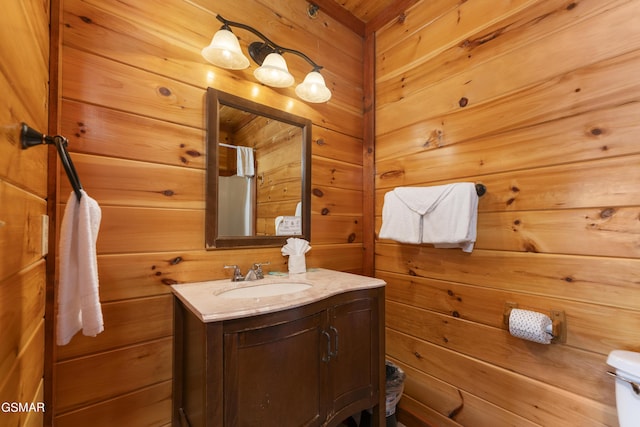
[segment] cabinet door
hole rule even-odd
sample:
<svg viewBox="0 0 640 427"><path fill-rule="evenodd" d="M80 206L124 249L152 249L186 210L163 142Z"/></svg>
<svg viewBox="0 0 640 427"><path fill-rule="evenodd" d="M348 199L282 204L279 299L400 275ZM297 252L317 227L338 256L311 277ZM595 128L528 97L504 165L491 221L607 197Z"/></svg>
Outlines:
<svg viewBox="0 0 640 427"><path fill-rule="evenodd" d="M324 419L326 412L322 403L323 378L326 374L326 364L322 360L324 355L322 350L327 348L326 339L323 333L324 313L318 314L274 325L224 334L225 410L225 426L295 427L320 425Z"/></svg>
<svg viewBox="0 0 640 427"><path fill-rule="evenodd" d="M372 402L377 385L379 372L378 362L378 322L377 303L375 298L364 297L357 299L352 299L335 305L329 309L329 323L333 341L331 353L329 386L333 412L337 413L346 408L346 415L355 408L358 410L370 407L377 402Z"/></svg>

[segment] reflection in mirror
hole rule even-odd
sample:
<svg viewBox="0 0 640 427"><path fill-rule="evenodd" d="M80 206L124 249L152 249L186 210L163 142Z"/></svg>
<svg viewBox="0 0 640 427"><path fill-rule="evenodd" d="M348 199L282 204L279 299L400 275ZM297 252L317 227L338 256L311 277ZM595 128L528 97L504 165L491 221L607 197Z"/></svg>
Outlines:
<svg viewBox="0 0 640 427"><path fill-rule="evenodd" d="M205 238L207 248L247 246L275 246L284 244L287 237L294 236L310 240L310 156L311 124L309 120L210 88L207 91L207 184Z"/></svg>

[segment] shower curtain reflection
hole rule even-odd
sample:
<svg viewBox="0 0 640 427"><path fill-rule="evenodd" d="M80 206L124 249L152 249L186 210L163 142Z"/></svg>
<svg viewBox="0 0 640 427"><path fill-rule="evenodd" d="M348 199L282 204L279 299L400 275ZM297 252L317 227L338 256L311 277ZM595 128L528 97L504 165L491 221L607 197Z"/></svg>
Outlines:
<svg viewBox="0 0 640 427"><path fill-rule="evenodd" d="M220 175L218 185L219 190L218 197L218 234L221 236L251 236L255 234L254 205L254 197L255 177L243 177L234 175L226 177Z"/></svg>

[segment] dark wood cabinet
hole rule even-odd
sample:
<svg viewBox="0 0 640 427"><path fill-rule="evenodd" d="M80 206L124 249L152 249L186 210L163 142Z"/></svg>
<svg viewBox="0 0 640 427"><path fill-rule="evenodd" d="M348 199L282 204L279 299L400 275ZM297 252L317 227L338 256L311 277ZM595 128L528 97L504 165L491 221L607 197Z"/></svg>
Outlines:
<svg viewBox="0 0 640 427"><path fill-rule="evenodd" d="M351 415L366 409L373 410L373 425L384 425L384 287L342 293L308 305L263 315L204 324L176 298L174 425L195 426L272 426L276 427L336 426Z"/></svg>
<svg viewBox="0 0 640 427"><path fill-rule="evenodd" d="M224 337L224 391L225 425L234 426L279 426L283 417L290 425L305 426L319 425L325 415L321 393L325 366L321 349L321 336L323 325L323 316L319 313L307 317L278 324L267 325L253 329L243 330L242 321L232 329L225 328Z"/></svg>

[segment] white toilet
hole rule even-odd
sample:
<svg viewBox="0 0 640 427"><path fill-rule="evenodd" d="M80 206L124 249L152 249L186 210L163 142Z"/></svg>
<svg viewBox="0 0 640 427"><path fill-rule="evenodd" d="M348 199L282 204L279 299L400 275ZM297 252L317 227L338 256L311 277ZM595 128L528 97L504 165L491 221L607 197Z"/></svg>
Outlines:
<svg viewBox="0 0 640 427"><path fill-rule="evenodd" d="M615 350L609 353L607 364L615 368L615 374L610 373L616 377L615 383L616 401L617 410L620 427L637 427L640 419L640 353L620 350Z"/></svg>

